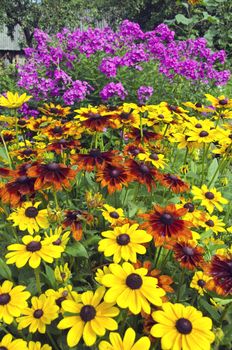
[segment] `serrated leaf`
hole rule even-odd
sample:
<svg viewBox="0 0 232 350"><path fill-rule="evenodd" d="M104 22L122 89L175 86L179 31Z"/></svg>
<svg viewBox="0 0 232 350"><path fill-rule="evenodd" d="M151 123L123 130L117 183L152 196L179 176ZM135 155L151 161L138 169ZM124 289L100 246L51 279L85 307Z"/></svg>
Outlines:
<svg viewBox="0 0 232 350"><path fill-rule="evenodd" d="M12 275L11 271L9 267L4 260L0 258L0 276L8 280L11 280L12 279Z"/></svg>
<svg viewBox="0 0 232 350"><path fill-rule="evenodd" d="M85 247L79 242L75 242L73 245L66 248L65 252L69 255L76 257L81 257L88 258L88 253Z"/></svg>

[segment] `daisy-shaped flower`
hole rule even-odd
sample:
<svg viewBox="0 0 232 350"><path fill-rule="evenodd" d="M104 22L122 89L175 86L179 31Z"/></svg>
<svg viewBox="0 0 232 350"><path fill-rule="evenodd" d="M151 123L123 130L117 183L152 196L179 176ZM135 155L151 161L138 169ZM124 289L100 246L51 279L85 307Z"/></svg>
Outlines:
<svg viewBox="0 0 232 350"><path fill-rule="evenodd" d="M34 237L29 235L25 235L22 239L23 244L13 244L8 246L7 248L10 252L6 254L7 264L14 264L15 262L17 268L20 268L24 266L28 263L31 268L37 268L40 264L42 259L43 260L48 263L52 263L55 258L60 258L61 254L65 249L59 245L55 245L49 241L41 240L41 237L38 235Z"/></svg>
<svg viewBox="0 0 232 350"><path fill-rule="evenodd" d="M181 267L186 268L192 270L197 267L201 266L204 262L203 255L204 251L202 247L198 246L197 245L194 241L182 240L176 242L173 247L174 254L174 258L180 263Z"/></svg>
<svg viewBox="0 0 232 350"><path fill-rule="evenodd" d="M65 265L56 266L54 271L54 275L56 279L59 283L63 283L69 280L71 276L71 272L68 266L68 263L63 264Z"/></svg>
<svg viewBox="0 0 232 350"><path fill-rule="evenodd" d="M104 219L111 223L111 225L115 226L116 225L122 223L125 218L122 208L117 208L117 209L107 204L105 204L104 206L103 204L103 209L101 209Z"/></svg>
<svg viewBox="0 0 232 350"><path fill-rule="evenodd" d="M3 320L6 324L10 324L14 321L14 317L19 317L25 307L27 307L27 300L30 296L30 293L27 291L25 291L26 287L19 285L15 287L13 287L13 283L11 281L5 280L0 287L0 320Z"/></svg>
<svg viewBox="0 0 232 350"><path fill-rule="evenodd" d="M208 282L211 280L211 277L207 276L203 271L196 271L194 275L191 282L190 287L195 289L197 290L199 294L203 296L206 291L207 283Z"/></svg>
<svg viewBox="0 0 232 350"><path fill-rule="evenodd" d="M40 333L46 333L46 326L52 324L50 323L58 317L59 307L54 303L54 298L45 296L44 293L38 297L32 297L31 302L32 305L31 308L28 307L23 310L23 315L17 319L18 325L18 329L21 330L29 326L29 332L34 333L38 331Z"/></svg>
<svg viewBox="0 0 232 350"><path fill-rule="evenodd" d="M19 350L17 349L24 350L28 350L26 341L25 341L22 339L14 339L13 341L13 337L11 334L7 334L1 339L0 344L0 349L3 350Z"/></svg>
<svg viewBox="0 0 232 350"><path fill-rule="evenodd" d="M136 335L135 331L132 328L128 328L125 333L123 339L122 339L120 334L115 332L110 332L109 339L110 342L106 341L101 341L99 345L99 350L141 350L141 349L145 350L149 350L150 348L150 340L149 338L145 336L140 338L140 339L135 342Z"/></svg>
<svg viewBox="0 0 232 350"><path fill-rule="evenodd" d="M54 300L55 304L59 307L61 311L63 311L62 304L65 300L71 300L75 299L76 301L81 298L80 297L77 292L76 292L72 290L72 285L68 285L67 287L62 287L57 290L49 289L48 288L45 292L45 295L48 297L52 297Z"/></svg>
<svg viewBox="0 0 232 350"><path fill-rule="evenodd" d="M5 107L11 109L16 109L20 107L26 102L33 97L31 96L29 96L25 93L21 95L20 95L16 92L17 93L13 93L9 91L6 94L6 96L0 96L0 105L1 107Z"/></svg>
<svg viewBox="0 0 232 350"><path fill-rule="evenodd" d="M38 210L38 206L39 206L41 202L36 202L34 205L33 203L29 201L30 202L24 202L22 206L18 208L12 213L11 213L7 219L7 220L11 220L14 222L12 226L18 226L21 231L29 230L28 231L32 236L34 232L38 232L40 228L47 229L49 226L47 209Z"/></svg>
<svg viewBox="0 0 232 350"><path fill-rule="evenodd" d="M185 306L181 304L164 303L162 306L163 310L156 311L152 313L152 317L157 323L151 329L151 335L157 338L161 338L161 348L167 350L183 350L181 349L190 350L210 350L211 344L214 340L215 336L211 330L212 326L212 322L210 318L204 317L200 311L191 306Z"/></svg>
<svg viewBox="0 0 232 350"><path fill-rule="evenodd" d="M192 187L192 194L194 195L193 200L201 200L201 205L205 207L207 207L206 208L211 215L215 207L221 212L223 211L223 206L220 204L227 204L228 200L222 197L221 193L214 188L208 189L206 185L204 183L201 188L199 188L195 186Z"/></svg>
<svg viewBox="0 0 232 350"><path fill-rule="evenodd" d="M50 345L46 344L42 345L39 341L33 342L35 341L30 341L28 344L28 350L52 350L52 347Z"/></svg>
<svg viewBox="0 0 232 350"><path fill-rule="evenodd" d="M216 235L222 232L226 232L225 225L225 224L222 219L220 219L215 215L211 216L207 213L205 216L204 220L201 223L200 221L200 226L204 227L207 230L212 230Z"/></svg>
<svg viewBox="0 0 232 350"><path fill-rule="evenodd" d="M83 336L84 343L88 346L92 346L96 342L97 336L104 336L107 329L108 330L116 330L118 327L118 323L112 318L119 314L119 308L114 307L114 303L107 303L102 300L106 288L100 287L93 293L92 291L88 291L81 294L81 302L72 300L67 300L62 303L63 309L73 315L64 317L58 324L58 329L65 329L70 328L67 335L67 341L69 348L77 345Z"/></svg>
<svg viewBox="0 0 232 350"><path fill-rule="evenodd" d="M107 238L101 240L99 243L98 249L100 252L104 252L105 257L113 256L113 261L118 264L122 259L126 261L130 261L135 263L137 259L137 254L146 254L146 249L143 244L148 242L152 240L152 236L146 233L146 231L138 229L139 225L135 224L131 225L128 223L120 227L116 227L112 230L101 232L102 236Z"/></svg>
<svg viewBox="0 0 232 350"><path fill-rule="evenodd" d="M231 108L232 106L232 99L230 99L222 95L217 98L209 94L205 94L206 97L208 101L210 101L213 107L218 108Z"/></svg>
<svg viewBox="0 0 232 350"><path fill-rule="evenodd" d="M71 113L71 107L64 107L58 104L58 105L53 104L55 103L51 103L49 104L45 103L43 107L39 107L38 110L42 112L44 114L48 116L65 117Z"/></svg>
<svg viewBox="0 0 232 350"><path fill-rule="evenodd" d="M132 264L125 262L121 266L117 264L109 264L110 273L103 276L100 283L109 288L105 295L104 300L108 303L117 303L122 308L128 308L133 314L137 314L141 312L141 310L149 314L151 310L150 302L151 303L157 306L162 306L162 301L161 297L165 295L165 291L158 286L158 280L153 277L147 276L148 270L144 268L135 269Z"/></svg>
<svg viewBox="0 0 232 350"><path fill-rule="evenodd" d="M141 160L145 162L151 162L153 166L157 167L155 168L159 168L163 169L166 164L165 161L164 155L162 154L153 153L145 152L147 153L142 153L138 154L138 159Z"/></svg>

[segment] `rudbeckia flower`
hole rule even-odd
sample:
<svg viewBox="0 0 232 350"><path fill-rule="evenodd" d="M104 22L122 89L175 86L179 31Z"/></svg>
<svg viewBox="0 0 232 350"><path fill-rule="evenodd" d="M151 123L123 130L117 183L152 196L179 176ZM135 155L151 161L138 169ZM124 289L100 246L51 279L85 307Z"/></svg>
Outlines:
<svg viewBox="0 0 232 350"><path fill-rule="evenodd" d="M126 261L130 261L135 263L137 259L137 254L146 254L146 249L143 244L148 242L152 240L152 236L146 233L146 231L138 229L139 225L134 223L131 227L128 223L120 227L116 227L112 230L102 232L101 234L105 239L100 240L98 248L99 251L104 253L105 256L108 257L113 255L113 261L118 264L122 259Z"/></svg>
<svg viewBox="0 0 232 350"><path fill-rule="evenodd" d="M116 191L121 191L123 187L124 186L128 186L128 182L131 180L127 170L124 166L112 164L106 164L100 169L98 169L96 176L96 181L101 183L101 187L103 187L107 186L107 188L110 195Z"/></svg>
<svg viewBox="0 0 232 350"><path fill-rule="evenodd" d="M72 285L67 285L66 287L62 287L57 290L49 289L48 288L45 292L45 294L47 297L51 297L54 299L54 303L59 307L61 311L63 311L62 304L65 300L73 300L75 299L76 301L80 299L80 295L78 295L78 293L72 290Z"/></svg>
<svg viewBox="0 0 232 350"><path fill-rule="evenodd" d="M146 186L149 193L152 189L156 187L155 179L157 178L157 170L147 162L138 162L132 159L129 159L126 163L128 167L128 172L132 181L135 181L145 185Z"/></svg>
<svg viewBox="0 0 232 350"><path fill-rule="evenodd" d="M50 345L46 344L42 345L39 341L33 342L35 341L30 341L28 344L28 350L52 350L52 347Z"/></svg>
<svg viewBox="0 0 232 350"><path fill-rule="evenodd" d="M153 319L157 322L151 329L151 335L157 338L161 338L161 348L167 350L183 350L181 349L190 350L210 350L211 346L209 345L215 340L215 336L211 330L212 326L212 322L210 318L204 317L200 311L191 306L185 306L181 304L164 303L162 306L163 310L153 312L152 315Z"/></svg>
<svg viewBox="0 0 232 350"><path fill-rule="evenodd" d="M14 264L15 262L17 268L20 268L26 265L28 261L29 266L35 269L39 266L42 260L51 264L55 258L60 258L61 254L64 250L62 246L52 244L50 241L48 242L40 239L42 238L38 235L34 237L27 235L22 238L23 244L13 244L8 246L7 248L10 252L6 254L7 264Z"/></svg>
<svg viewBox="0 0 232 350"><path fill-rule="evenodd" d="M20 95L16 92L17 93L13 93L8 91L6 94L6 97L2 95L1 97L0 95L0 107L5 107L11 109L16 109L20 107L26 102L33 97L31 96L29 96L25 93L21 95Z"/></svg>
<svg viewBox="0 0 232 350"><path fill-rule="evenodd" d="M17 349L24 350L28 350L26 341L25 341L22 339L14 339L13 341L13 337L11 334L7 334L1 339L0 344L0 349L3 350L19 350Z"/></svg>
<svg viewBox="0 0 232 350"><path fill-rule="evenodd" d="M83 229L83 225L86 224L90 224L94 221L93 215L85 211L80 210L76 209L78 210L66 210L64 214L65 214L64 220L62 224L63 227L70 227L74 239L78 241L82 239Z"/></svg>
<svg viewBox="0 0 232 350"><path fill-rule="evenodd" d="M22 312L24 316L22 316L17 319L18 325L18 329L21 330L29 326L29 332L32 333L38 332L44 334L46 331L46 326L52 324L50 323L58 317L59 307L54 303L54 299L52 297L48 297L43 294L38 297L32 297L31 302L32 305L31 308L27 307Z"/></svg>
<svg viewBox="0 0 232 350"><path fill-rule="evenodd" d="M7 183L2 187L0 189L0 196L3 203L9 203L13 206L17 206L22 200L24 195L29 195L29 196L33 194L35 190L34 186L35 180L35 178L32 178L25 175L23 175L14 179L14 181L11 181Z"/></svg>
<svg viewBox="0 0 232 350"><path fill-rule="evenodd" d="M25 291L26 287L19 285L15 287L13 287L13 283L11 281L5 280L0 287L0 320L3 320L6 324L10 324L14 321L14 317L19 317L22 312L23 309L27 307L27 300L30 296L30 293L27 291Z"/></svg>
<svg viewBox="0 0 232 350"><path fill-rule="evenodd" d="M17 208L14 212L10 214L7 220L11 220L14 222L13 226L18 226L21 231L29 230L28 231L32 236L34 232L38 232L40 228L47 229L49 226L47 209L38 210L38 206L39 206L41 202L37 202L34 204L31 202L24 202L22 206L22 207Z"/></svg>
<svg viewBox="0 0 232 350"><path fill-rule="evenodd" d="M180 263L181 267L186 268L192 270L197 267L201 267L204 262L203 256L204 252L204 249L196 244L195 242L184 240L180 241L178 241L174 244L173 248L174 254L174 258Z"/></svg>
<svg viewBox="0 0 232 350"><path fill-rule="evenodd" d="M189 190L189 185L182 180L181 179L179 176L172 174L168 173L166 174L157 174L157 178L160 183L165 187L169 189L175 193L181 193L185 192Z"/></svg>
<svg viewBox="0 0 232 350"><path fill-rule="evenodd" d="M212 230L216 235L222 232L226 232L225 228L225 223L215 215L211 216L210 215L206 215L204 219L201 223L200 221L200 226L204 227L207 230Z"/></svg>
<svg viewBox="0 0 232 350"><path fill-rule="evenodd" d="M101 341L99 345L99 350L141 350L141 349L145 350L149 350L150 348L150 342L149 338L145 336L140 338L140 339L135 342L136 335L135 331L131 328L128 328L125 333L123 339L122 339L120 333L110 332L109 338L110 342L106 341Z"/></svg>
<svg viewBox="0 0 232 350"><path fill-rule="evenodd" d="M111 223L111 225L115 225L120 224L121 221L122 223L125 218L122 207L117 209L107 204L106 204L102 207L105 209L101 209L104 219Z"/></svg>
<svg viewBox="0 0 232 350"><path fill-rule="evenodd" d="M38 110L42 112L44 114L48 116L63 117L65 117L71 113L71 108L69 107L63 107L60 105L55 105L54 103L50 103L50 104L45 103L43 107L39 107Z"/></svg>
<svg viewBox="0 0 232 350"><path fill-rule="evenodd" d="M138 154L138 159L147 162L151 162L153 166L157 167L155 168L159 168L163 169L166 164L165 162L164 155L162 154L153 153L145 152L147 153L142 153Z"/></svg>
<svg viewBox="0 0 232 350"><path fill-rule="evenodd" d="M195 289L197 290L199 294L203 296L206 291L207 287L207 281L208 283L211 279L212 278L208 276L202 271L196 271L194 275L191 282L190 287Z"/></svg>
<svg viewBox="0 0 232 350"><path fill-rule="evenodd" d="M81 294L81 302L72 300L67 300L62 303L62 306L64 310L74 315L71 316L65 316L64 319L59 322L58 329L62 329L72 328L68 331L67 338L68 347L73 347L78 344L82 336L85 344L88 346L92 346L96 341L97 336L104 336L107 329L108 330L116 330L118 327L118 323L112 318L119 314L119 308L114 307L114 303L107 303L102 300L106 288L100 287L93 293L92 291L88 291Z"/></svg>
<svg viewBox="0 0 232 350"><path fill-rule="evenodd" d="M148 270L144 268L135 269L130 263L124 262L121 266L117 264L109 264L110 273L103 276L100 283L109 288L105 295L104 300L108 303L116 303L122 308L128 308L133 314L137 314L141 312L141 310L149 314L151 310L150 303L157 306L162 306L162 301L161 297L165 295L165 291L159 287L157 279L153 277L147 276Z"/></svg>
<svg viewBox="0 0 232 350"><path fill-rule="evenodd" d="M232 99L230 99L222 95L217 98L209 94L205 94L206 97L208 101L210 101L213 107L218 108L231 108L232 106Z"/></svg>
<svg viewBox="0 0 232 350"><path fill-rule="evenodd" d="M71 272L68 266L68 263L63 264L65 265L56 266L54 272L55 277L58 282L63 283L69 280L71 276Z"/></svg>
<svg viewBox="0 0 232 350"><path fill-rule="evenodd" d="M215 207L221 212L223 211L223 208L221 204L227 204L228 200L222 197L221 193L216 190L216 188L214 188L208 189L206 185L202 185L201 189L195 186L192 186L192 194L194 195L193 200L201 200L201 205L205 207L207 207L206 208L211 215Z"/></svg>

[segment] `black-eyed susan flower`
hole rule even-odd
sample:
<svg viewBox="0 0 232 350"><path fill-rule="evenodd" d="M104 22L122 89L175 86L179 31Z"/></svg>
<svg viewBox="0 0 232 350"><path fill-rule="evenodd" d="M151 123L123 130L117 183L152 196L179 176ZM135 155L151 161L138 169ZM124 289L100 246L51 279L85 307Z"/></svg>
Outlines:
<svg viewBox="0 0 232 350"><path fill-rule="evenodd" d="M92 215L89 212L77 209L78 210L66 210L64 214L65 214L64 219L62 223L63 228L70 227L73 237L76 241L78 241L82 239L83 231L83 225L86 224L90 224L92 223L94 219Z"/></svg>
<svg viewBox="0 0 232 350"><path fill-rule="evenodd" d="M164 168L166 164L165 159L163 154L152 153L147 152L145 153L139 153L138 155L138 159L145 162L151 162L153 166L157 167L155 168L159 168L163 169Z"/></svg>
<svg viewBox="0 0 232 350"><path fill-rule="evenodd" d="M57 191L62 189L63 187L67 188L71 187L70 181L74 179L76 175L76 171L68 167L63 164L52 162L53 163L43 164L44 163L34 165L28 169L28 176L36 178L34 186L36 190L40 190L46 188L53 188Z"/></svg>
<svg viewBox="0 0 232 350"><path fill-rule="evenodd" d="M40 333L46 333L46 326L52 324L50 323L58 317L59 307L54 303L54 298L47 296L43 294L38 297L32 297L31 302L31 308L27 307L22 312L23 316L17 318L18 325L18 329L21 330L29 326L29 332L34 333L38 331Z"/></svg>
<svg viewBox="0 0 232 350"><path fill-rule="evenodd" d="M140 162L136 161L133 159L128 159L127 164L129 171L128 170L131 180L131 181L135 181L145 185L146 186L148 191L150 192L152 188L156 188L156 184L155 180L157 176L157 170L148 162Z"/></svg>
<svg viewBox="0 0 232 350"><path fill-rule="evenodd" d="M91 192L93 191L87 191L85 195L86 205L87 203L88 208L100 208L102 207L104 203L104 199L102 194L100 192L94 193Z"/></svg>
<svg viewBox="0 0 232 350"><path fill-rule="evenodd" d="M11 334L7 334L1 339L0 344L0 349L3 350L19 350L17 349L24 350L28 350L26 341L25 341L22 339L13 339L13 337Z"/></svg>
<svg viewBox="0 0 232 350"><path fill-rule="evenodd" d="M161 297L165 295L165 291L158 286L158 279L148 276L147 277L148 270L144 268L135 269L132 264L125 262L121 266L117 264L109 264L110 273L103 276L100 283L109 288L106 293L104 299L108 303L116 303L122 308L128 308L133 314L137 314L141 312L141 310L149 314L151 310L150 303L157 306L162 306L162 301Z"/></svg>
<svg viewBox="0 0 232 350"><path fill-rule="evenodd" d="M95 280L100 284L101 284L102 277L107 274L110 274L111 273L109 267L107 266L103 266L102 269L100 268L97 269L95 276Z"/></svg>
<svg viewBox="0 0 232 350"><path fill-rule="evenodd" d="M206 291L207 287L207 282L209 282L211 278L212 277L207 276L203 271L196 271L194 275L190 284L190 287L197 290L199 294L203 296Z"/></svg>
<svg viewBox="0 0 232 350"><path fill-rule="evenodd" d="M110 195L116 191L121 191L123 187L124 186L128 186L128 182L131 180L128 171L129 170L122 165L110 164L106 164L100 169L98 169L96 176L96 181L101 183L101 187L107 187L107 189Z"/></svg>
<svg viewBox="0 0 232 350"><path fill-rule="evenodd" d="M204 262L203 256L204 252L204 249L196 244L196 242L188 240L179 240L173 245L174 257L179 263L180 263L181 267L193 270L194 268L202 266Z"/></svg>
<svg viewBox="0 0 232 350"><path fill-rule="evenodd" d="M124 213L122 208L117 208L117 209L112 206L108 205L109 204L104 204L103 207L103 209L101 209L104 219L111 223L111 225L113 225L114 226L119 224L122 223L125 218Z"/></svg>
<svg viewBox="0 0 232 350"><path fill-rule="evenodd" d="M84 343L88 346L92 346L96 342L97 336L104 336L107 329L108 330L116 330L118 327L118 323L112 318L119 314L119 309L113 306L116 303L107 303L101 300L105 293L105 288L100 287L94 292L88 291L81 294L81 302L72 300L67 300L62 303L63 309L73 315L71 316L66 316L58 324L58 329L63 329L72 328L68 331L67 338L68 347L72 347L77 345L83 336Z"/></svg>
<svg viewBox="0 0 232 350"><path fill-rule="evenodd" d="M6 280L5 280L0 287L0 320L3 320L6 324L10 324L14 321L14 317L19 317L25 307L27 307L27 300L30 296L29 292L25 290L27 288L26 287L19 285L15 287L13 287L13 282Z"/></svg>
<svg viewBox="0 0 232 350"><path fill-rule="evenodd" d="M143 132L141 136L141 132L139 128L132 128L129 132L124 135L130 139L132 139L135 144L141 144L142 140L145 143L149 143L149 142L158 140L162 138L162 135L157 133L153 131L148 130L144 128L143 127Z"/></svg>
<svg viewBox="0 0 232 350"><path fill-rule="evenodd" d="M23 175L15 178L14 180L7 183L2 187L0 189L0 196L3 203L10 203L12 207L13 206L17 206L23 200L23 196L27 195L29 196L33 194L35 190L34 185L35 182L35 178L32 178L25 175Z"/></svg>
<svg viewBox="0 0 232 350"><path fill-rule="evenodd" d="M28 350L52 350L52 347L50 345L46 344L42 345L39 341L33 342L35 341L29 341L28 346Z"/></svg>
<svg viewBox="0 0 232 350"><path fill-rule="evenodd" d="M22 238L23 244L13 244L8 246L7 248L10 252L6 254L7 264L14 264L15 262L17 268L20 268L24 266L28 263L31 268L37 268L40 264L42 259L43 260L48 263L52 263L54 259L59 258L64 250L63 246L51 244L51 242L47 242L41 239L41 236L37 235L34 237L27 235Z"/></svg>
<svg viewBox="0 0 232 350"><path fill-rule="evenodd" d="M231 295L232 293L232 275L231 271L232 267L232 255L230 254L226 254L224 255L214 255L205 270L207 274L208 275L213 278L211 285L215 289L218 294L223 295Z"/></svg>
<svg viewBox="0 0 232 350"><path fill-rule="evenodd" d="M189 190L189 185L185 182L178 176L173 174L168 173L166 174L161 174L161 173L157 175L157 177L158 181L165 187L169 189L175 193L180 193L185 192Z"/></svg>
<svg viewBox="0 0 232 350"><path fill-rule="evenodd" d="M10 214L7 220L12 220L13 222L13 226L18 226L21 231L25 231L26 229L32 236L34 232L38 232L41 228L46 229L49 227L48 214L47 209L43 209L39 210L38 208L41 203L42 202L37 202L33 204L32 202L28 201L29 202L24 202L21 207L16 208L14 212Z"/></svg>
<svg viewBox="0 0 232 350"><path fill-rule="evenodd" d="M105 108L95 107L90 106L86 108L84 107L76 110L74 111L78 114L73 118L79 120L82 126L83 126L88 130L96 132L102 131L105 129L103 128L111 127L115 127L115 125L113 121L113 119L115 119L117 115L113 116L112 112L107 111Z"/></svg>
<svg viewBox="0 0 232 350"><path fill-rule="evenodd" d="M150 340L148 337L144 336L139 339L139 340L135 341L136 335L135 331L131 328L128 328L125 333L123 339L122 338L120 334L115 332L110 332L109 337L109 341L111 342L105 341L101 341L99 345L99 350L141 350L141 349L145 350L149 350L150 348Z"/></svg>
<svg viewBox="0 0 232 350"><path fill-rule="evenodd" d="M207 230L212 230L216 235L222 232L226 232L225 228L225 224L222 219L220 219L215 215L211 215L211 216L207 213L205 216L204 220L199 224Z"/></svg>
<svg viewBox="0 0 232 350"><path fill-rule="evenodd" d="M62 227L58 227L54 229L55 230L50 229L49 233L45 233L45 236L43 241L45 245L53 244L54 245L63 247L64 251L70 238L70 231L63 232Z"/></svg>
<svg viewBox="0 0 232 350"><path fill-rule="evenodd" d="M49 103L46 103L42 106L44 107L39 107L38 110L42 112L44 114L48 116L63 117L65 117L71 113L71 108L69 107L64 107L58 104L59 105L55 105L54 103L47 104Z"/></svg>
<svg viewBox="0 0 232 350"><path fill-rule="evenodd" d="M212 322L210 318L206 317L203 317L202 313L192 306L185 306L181 304L164 303L162 306L163 310L156 311L152 313L152 317L157 323L151 329L151 335L157 338L161 338L161 348L167 350L206 350L210 350L211 344L214 340L215 336L211 330L212 326Z"/></svg>
<svg viewBox="0 0 232 350"><path fill-rule="evenodd" d="M222 197L221 193L214 188L208 189L208 187L204 184L199 188L195 186L192 186L192 194L194 195L193 200L201 200L201 205L205 207L211 215L215 207L221 212L223 211L223 206L220 204L227 204L228 200L223 197Z"/></svg>
<svg viewBox="0 0 232 350"><path fill-rule="evenodd" d="M67 285L66 287L62 287L57 290L49 289L48 288L45 292L45 295L48 297L52 297L54 300L55 304L59 307L61 311L63 311L62 307L62 303L66 300L74 300L74 298L77 302L79 297L80 300L80 295L78 295L78 293L72 290L72 285Z"/></svg>
<svg viewBox="0 0 232 350"><path fill-rule="evenodd" d="M119 162L122 161L122 157L117 155L117 151L109 151L101 152L99 149L95 148L96 149L92 149L86 154L81 153L74 155L71 157L73 162L74 163L78 165L78 171L83 170L85 170L89 172L92 171L96 168L102 167L105 163Z"/></svg>
<svg viewBox="0 0 232 350"><path fill-rule="evenodd" d="M68 266L68 263L63 264L65 265L56 266L54 272L55 277L58 282L63 283L69 280L71 276L71 272Z"/></svg>
<svg viewBox="0 0 232 350"><path fill-rule="evenodd" d="M112 230L102 232L101 235L106 238L99 241L98 251L103 252L106 257L113 256L113 261L118 264L122 259L126 261L130 261L135 263L137 259L137 254L146 254L146 249L143 244L148 242L152 240L152 236L146 233L146 231L139 229L139 224L135 224L131 225L128 223L120 227L116 227Z"/></svg>
<svg viewBox="0 0 232 350"><path fill-rule="evenodd" d="M203 128L199 128L199 129L193 127L193 129L191 130L186 131L186 136L188 136L188 141L193 142L197 142L199 146L204 144L213 142L215 139L217 134L216 133L215 129L211 129L210 127L206 128L206 126L203 130Z"/></svg>
<svg viewBox="0 0 232 350"><path fill-rule="evenodd" d="M209 94L205 94L206 97L208 101L210 101L213 107L218 108L231 108L232 106L232 99L230 99L222 95L217 98Z"/></svg>
<svg viewBox="0 0 232 350"><path fill-rule="evenodd" d="M21 95L20 95L16 92L17 93L13 93L9 91L6 94L6 96L0 96L0 106L3 107L11 109L16 109L20 107L26 102L33 97L31 96L29 96L25 93Z"/></svg>
<svg viewBox="0 0 232 350"><path fill-rule="evenodd" d="M175 239L183 237L184 238L192 238L192 234L190 228L192 225L192 223L181 218L183 216L187 213L188 209L184 208L177 209L174 204L170 204L165 207L160 207L159 205L155 205L153 209L149 213L139 215L145 220L141 227L143 228L154 237L154 241L156 246L160 246L165 242Z"/></svg>

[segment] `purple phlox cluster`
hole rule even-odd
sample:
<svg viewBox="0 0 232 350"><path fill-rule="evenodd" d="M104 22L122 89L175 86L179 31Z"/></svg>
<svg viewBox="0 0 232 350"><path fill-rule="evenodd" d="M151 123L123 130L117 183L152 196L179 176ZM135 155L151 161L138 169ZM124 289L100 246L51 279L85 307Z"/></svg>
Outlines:
<svg viewBox="0 0 232 350"><path fill-rule="evenodd" d="M153 87L149 86L142 86L137 90L137 94L138 100L140 104L145 104L145 102L149 100L153 94Z"/></svg>
<svg viewBox="0 0 232 350"><path fill-rule="evenodd" d="M128 93L124 88L121 82L117 83L111 82L104 86L104 87L100 92L100 97L105 101L112 97L118 97L122 100L124 100Z"/></svg>

